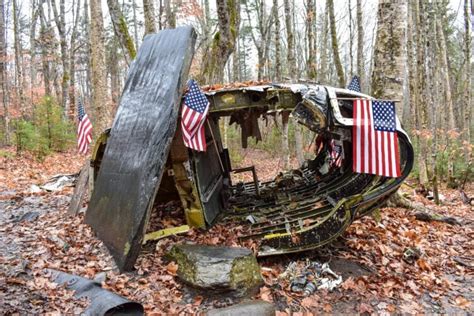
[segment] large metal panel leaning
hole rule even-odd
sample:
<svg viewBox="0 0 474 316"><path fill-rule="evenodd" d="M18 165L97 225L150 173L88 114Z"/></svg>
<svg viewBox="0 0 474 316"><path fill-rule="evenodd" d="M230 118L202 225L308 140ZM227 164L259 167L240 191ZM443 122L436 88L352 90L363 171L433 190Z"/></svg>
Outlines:
<svg viewBox="0 0 474 316"><path fill-rule="evenodd" d="M178 120L179 107L193 56L196 36L193 27L180 27L172 30L164 30L156 34L146 36L129 71L117 113L115 117L87 212L86 221L108 248L121 271L131 270L140 251L145 229L145 223L161 180Z"/></svg>

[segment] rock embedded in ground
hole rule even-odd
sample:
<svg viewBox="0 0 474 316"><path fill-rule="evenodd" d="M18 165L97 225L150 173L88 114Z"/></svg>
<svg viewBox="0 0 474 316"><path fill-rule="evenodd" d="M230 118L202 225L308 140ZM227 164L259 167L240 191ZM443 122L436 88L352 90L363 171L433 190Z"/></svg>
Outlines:
<svg viewBox="0 0 474 316"><path fill-rule="evenodd" d="M274 305L268 302L260 300L252 301L237 304L226 308L216 309L210 310L206 312L206 316L272 316L276 314Z"/></svg>
<svg viewBox="0 0 474 316"><path fill-rule="evenodd" d="M259 288L263 283L259 265L254 255L249 249L217 246L186 244L174 245L168 254L169 258L177 262L178 266L178 277L187 284L198 289L211 290L208 294L212 294L212 291L230 291L237 296L250 295L256 293Z"/></svg>

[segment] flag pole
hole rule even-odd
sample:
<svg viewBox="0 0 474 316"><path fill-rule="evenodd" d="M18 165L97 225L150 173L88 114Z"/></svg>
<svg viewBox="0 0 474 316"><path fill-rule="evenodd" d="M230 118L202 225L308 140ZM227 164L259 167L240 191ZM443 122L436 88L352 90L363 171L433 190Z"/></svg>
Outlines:
<svg viewBox="0 0 474 316"><path fill-rule="evenodd" d="M206 121L210 131L217 154L222 171L225 172L225 169L219 153L219 149L218 149L216 140L214 135L213 130L210 124L208 119L206 119Z"/></svg>
<svg viewBox="0 0 474 316"><path fill-rule="evenodd" d="M370 100L372 99L362 98L341 98L337 97L333 99L340 100L350 100L348 101L353 100L351 101L356 100ZM383 101L396 102L403 102L400 100L385 100Z"/></svg>

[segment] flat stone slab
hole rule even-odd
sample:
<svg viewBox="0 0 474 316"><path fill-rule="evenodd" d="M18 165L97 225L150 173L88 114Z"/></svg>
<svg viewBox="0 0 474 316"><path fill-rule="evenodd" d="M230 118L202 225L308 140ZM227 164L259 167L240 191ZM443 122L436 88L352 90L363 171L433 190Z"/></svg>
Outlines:
<svg viewBox="0 0 474 316"><path fill-rule="evenodd" d="M251 301L242 303L228 307L224 308L211 310L207 311L206 315L209 316L274 316L276 313L275 306L268 302L260 300Z"/></svg>
<svg viewBox="0 0 474 316"><path fill-rule="evenodd" d="M184 282L192 287L205 290L222 291L231 291L237 296L242 296L256 293L263 283L259 265L254 255L249 249L229 247L203 245L183 244L173 246L167 256L178 263L178 277Z"/></svg>

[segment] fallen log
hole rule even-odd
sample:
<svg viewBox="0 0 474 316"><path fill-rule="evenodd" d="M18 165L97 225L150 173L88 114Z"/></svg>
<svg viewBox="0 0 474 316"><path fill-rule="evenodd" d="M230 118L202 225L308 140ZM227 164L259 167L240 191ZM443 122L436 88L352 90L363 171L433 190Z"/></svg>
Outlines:
<svg viewBox="0 0 474 316"><path fill-rule="evenodd" d="M388 207L402 207L411 210L415 211L414 215L417 220L429 222L433 221L437 221L446 223L452 225L461 225L462 223L457 219L453 217L442 216L442 215L435 213L430 209L426 207L421 203L412 202L406 198L398 192L393 194L387 203Z"/></svg>
<svg viewBox="0 0 474 316"><path fill-rule="evenodd" d="M424 212L418 212L414 214L414 215L417 220L429 222L433 221L437 221L446 223L452 225L461 225L460 221L453 217L444 216L434 213L435 214L431 214Z"/></svg>

